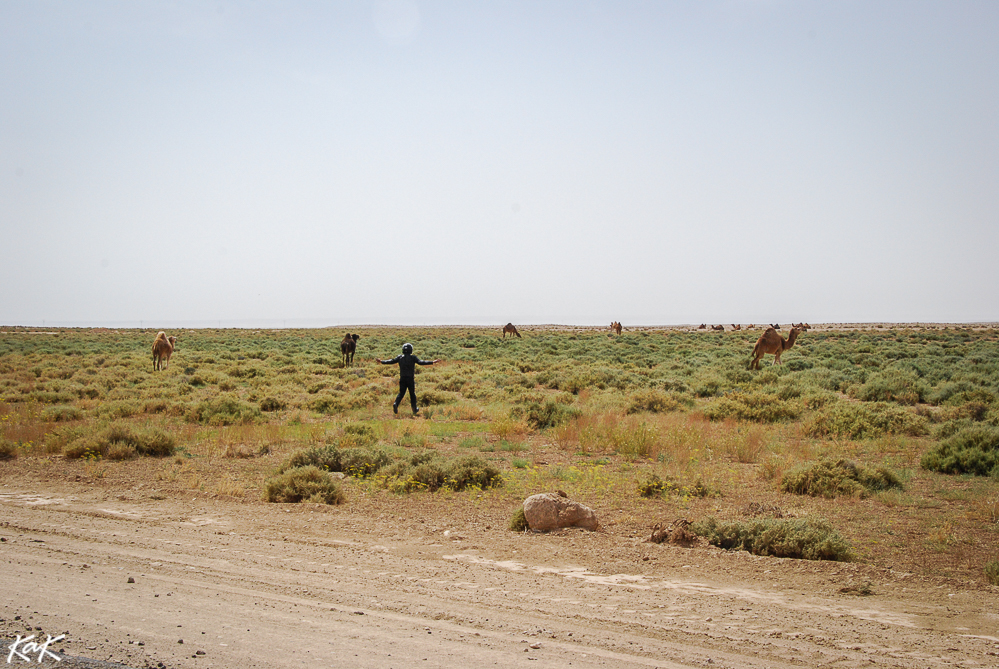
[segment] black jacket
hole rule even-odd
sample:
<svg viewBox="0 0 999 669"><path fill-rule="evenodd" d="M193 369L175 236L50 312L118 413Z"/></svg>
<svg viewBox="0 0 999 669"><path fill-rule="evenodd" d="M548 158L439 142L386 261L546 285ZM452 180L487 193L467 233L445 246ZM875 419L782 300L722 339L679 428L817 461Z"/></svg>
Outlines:
<svg viewBox="0 0 999 669"><path fill-rule="evenodd" d="M434 361L425 361L420 359L416 356L411 354L401 354L395 358L390 360L378 360L383 364L398 364L400 369L400 378L415 378L415 367L417 364L422 365L431 365Z"/></svg>

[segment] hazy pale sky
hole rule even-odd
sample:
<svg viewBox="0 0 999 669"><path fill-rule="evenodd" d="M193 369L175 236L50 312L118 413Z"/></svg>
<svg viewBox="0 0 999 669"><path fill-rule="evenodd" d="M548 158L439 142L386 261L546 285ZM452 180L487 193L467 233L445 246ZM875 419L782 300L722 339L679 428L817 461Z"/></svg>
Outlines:
<svg viewBox="0 0 999 669"><path fill-rule="evenodd" d="M529 324L641 324L878 321L999 321L999 2L917 1L465 2L188 2L0 0L0 325L142 325Z"/></svg>

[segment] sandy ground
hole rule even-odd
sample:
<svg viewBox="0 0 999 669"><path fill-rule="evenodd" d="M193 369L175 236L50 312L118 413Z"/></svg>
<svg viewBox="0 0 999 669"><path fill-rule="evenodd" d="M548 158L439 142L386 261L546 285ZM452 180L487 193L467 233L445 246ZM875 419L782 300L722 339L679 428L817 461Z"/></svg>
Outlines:
<svg viewBox="0 0 999 669"><path fill-rule="evenodd" d="M398 505L360 501L344 507L268 504L198 497L196 492L167 498L134 490L110 490L64 481L32 482L21 487L9 481L0 488L1 638L66 636L50 648L57 654L121 663L131 667L466 667L470 666L605 667L999 667L999 588L913 575L864 565L772 559L702 547L690 549L645 543L642 537L570 529L545 535L507 531L508 519L488 510L458 512L446 499L414 521L403 498ZM66 666L51 659L41 665L33 654L31 666ZM29 666L13 655L10 666Z"/></svg>

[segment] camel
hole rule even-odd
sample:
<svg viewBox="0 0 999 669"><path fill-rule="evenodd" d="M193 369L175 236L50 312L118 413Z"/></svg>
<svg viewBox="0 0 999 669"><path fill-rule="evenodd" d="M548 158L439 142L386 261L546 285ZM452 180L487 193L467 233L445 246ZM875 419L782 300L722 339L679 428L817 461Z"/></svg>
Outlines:
<svg viewBox="0 0 999 669"><path fill-rule="evenodd" d="M806 323L800 323L796 324L793 324L793 327L798 329L802 331L806 331L811 328L809 327L811 326Z"/></svg>
<svg viewBox="0 0 999 669"><path fill-rule="evenodd" d="M742 329L741 325L737 324L732 324L732 326L731 326L733 331L739 331Z"/></svg>
<svg viewBox="0 0 999 669"><path fill-rule="evenodd" d="M748 325L747 325L746 329L749 330L755 329L756 325L754 324L750 324Z"/></svg>
<svg viewBox="0 0 999 669"><path fill-rule="evenodd" d="M779 324L771 324L770 327L776 330L780 330L781 329Z"/></svg>
<svg viewBox="0 0 999 669"><path fill-rule="evenodd" d="M154 371L167 368L169 361L174 349L177 338L176 336L167 337L162 330L157 335L152 346L153 364Z"/></svg>
<svg viewBox="0 0 999 669"><path fill-rule="evenodd" d="M356 343L360 336L356 334L347 334L341 342L340 347L342 355L342 362L344 367L351 366L356 348Z"/></svg>
<svg viewBox="0 0 999 669"><path fill-rule="evenodd" d="M611 323L610 329L618 335L620 335L623 329L621 323L616 321Z"/></svg>
<svg viewBox="0 0 999 669"><path fill-rule="evenodd" d="M715 331L724 331L724 326L722 325L713 325L712 324L711 329Z"/></svg>
<svg viewBox="0 0 999 669"><path fill-rule="evenodd" d="M750 364L750 369L759 369L761 360L765 354L774 354L775 358L772 364L782 364L780 360L781 354L792 347L801 331L796 327L792 328L787 339L785 339L778 334L775 328L771 327L766 330L760 337L754 347L752 354L754 357Z"/></svg>
<svg viewBox="0 0 999 669"><path fill-rule="evenodd" d="M515 335L519 338L522 338L516 327L511 323L507 323L503 328L503 338L505 338L506 334L510 334Z"/></svg>
<svg viewBox="0 0 999 669"><path fill-rule="evenodd" d="M697 329L702 330L707 328L706 324L700 324Z"/></svg>

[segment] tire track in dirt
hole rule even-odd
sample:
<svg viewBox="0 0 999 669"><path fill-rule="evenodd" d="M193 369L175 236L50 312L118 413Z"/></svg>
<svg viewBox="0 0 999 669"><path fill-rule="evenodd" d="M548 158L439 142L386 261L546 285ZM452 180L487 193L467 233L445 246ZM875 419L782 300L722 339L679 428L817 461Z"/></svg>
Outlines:
<svg viewBox="0 0 999 669"><path fill-rule="evenodd" d="M400 666L406 661L429 667L492 661L504 666L530 658L540 665L691 666L711 661L718 666L947 666L972 660L986 665L997 648L994 620L964 612L966 631L943 629L938 623L950 614L946 605L923 597L850 602L807 593L815 582L796 583L793 588L768 587L769 575L713 582L663 573L652 575L605 573L585 567L586 554L566 556L577 563L544 565L489 556L490 550L440 543L438 537L419 535L389 541L385 532L334 538L309 530L310 519L300 514L290 518L268 508L262 518L237 518L240 507L218 508L219 513L185 512L180 504L145 506L51 502L5 497L4 556L15 587L4 592L6 609L62 612L77 625L76 639L92 638L116 662L153 658L182 666L291 666L303 654L328 662L351 657L351 666ZM193 650L177 641L190 628L198 632L192 641L216 644ZM141 636L144 644L141 657L133 642Z"/></svg>

